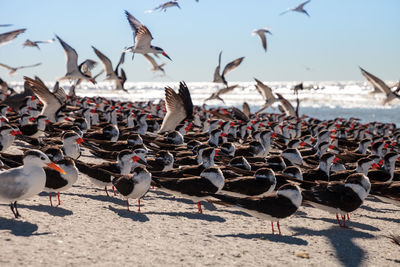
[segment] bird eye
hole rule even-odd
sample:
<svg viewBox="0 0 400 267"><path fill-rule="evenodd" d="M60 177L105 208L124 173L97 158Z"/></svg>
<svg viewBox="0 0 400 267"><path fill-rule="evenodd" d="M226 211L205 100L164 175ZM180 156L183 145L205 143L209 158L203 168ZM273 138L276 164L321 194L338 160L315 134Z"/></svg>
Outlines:
<svg viewBox="0 0 400 267"><path fill-rule="evenodd" d="M42 160L46 160L45 159L43 156L39 158Z"/></svg>

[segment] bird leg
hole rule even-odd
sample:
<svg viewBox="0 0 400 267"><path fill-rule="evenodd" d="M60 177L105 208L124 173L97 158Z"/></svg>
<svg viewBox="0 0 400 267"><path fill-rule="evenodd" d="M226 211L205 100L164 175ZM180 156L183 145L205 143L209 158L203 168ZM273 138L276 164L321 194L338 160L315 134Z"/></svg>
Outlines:
<svg viewBox="0 0 400 267"><path fill-rule="evenodd" d="M203 213L202 210L201 203L199 202L197 202L197 205L199 213Z"/></svg>
<svg viewBox="0 0 400 267"><path fill-rule="evenodd" d="M349 213L347 213L347 220L350 220Z"/></svg>
<svg viewBox="0 0 400 267"><path fill-rule="evenodd" d="M130 211L129 206L129 202L127 198L126 202L127 206L127 210Z"/></svg>
<svg viewBox="0 0 400 267"><path fill-rule="evenodd" d="M274 235L275 230L274 229L274 225L272 220L271 223L272 232Z"/></svg>
<svg viewBox="0 0 400 267"><path fill-rule="evenodd" d="M49 192L49 198L51 206L52 207L53 207L52 200L51 192Z"/></svg>
<svg viewBox="0 0 400 267"><path fill-rule="evenodd" d="M107 190L107 186L105 186L105 191L108 197L109 197L108 191Z"/></svg>
<svg viewBox="0 0 400 267"><path fill-rule="evenodd" d="M281 233L279 221L277 221L277 228L278 226L279 235L283 235Z"/></svg>
<svg viewBox="0 0 400 267"><path fill-rule="evenodd" d="M344 216L346 215L342 216L343 223L342 227L347 228L346 226L345 219L346 221L346 216Z"/></svg>
<svg viewBox="0 0 400 267"><path fill-rule="evenodd" d="M114 196L116 196L115 188L116 187L112 186L112 191L113 189Z"/></svg>
<svg viewBox="0 0 400 267"><path fill-rule="evenodd" d="M22 216L20 215L18 210L17 207L17 200L16 202L15 200L14 205L16 217L17 218Z"/></svg>
<svg viewBox="0 0 400 267"><path fill-rule="evenodd" d="M339 218L338 214L336 214L337 221L340 227L342 227L341 222Z"/></svg>
<svg viewBox="0 0 400 267"><path fill-rule="evenodd" d="M138 212L142 211L140 209L140 198L138 198Z"/></svg>
<svg viewBox="0 0 400 267"><path fill-rule="evenodd" d="M10 207L16 219L17 217L18 219L18 217L14 209L13 203L10 203Z"/></svg>
<svg viewBox="0 0 400 267"><path fill-rule="evenodd" d="M58 203L58 207L61 203L60 202L60 192L57 192Z"/></svg>

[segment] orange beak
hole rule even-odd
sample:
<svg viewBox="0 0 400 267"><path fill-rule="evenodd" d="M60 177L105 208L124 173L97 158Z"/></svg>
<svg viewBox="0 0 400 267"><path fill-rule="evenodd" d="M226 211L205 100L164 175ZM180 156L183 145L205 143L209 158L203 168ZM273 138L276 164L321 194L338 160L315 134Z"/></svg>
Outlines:
<svg viewBox="0 0 400 267"><path fill-rule="evenodd" d="M49 163L48 162L47 166L52 169L57 171L63 174L66 174L66 172L61 168L53 162Z"/></svg>
<svg viewBox="0 0 400 267"><path fill-rule="evenodd" d="M84 139L80 138L79 137L76 141L76 143L80 144L79 145L83 143L84 141Z"/></svg>

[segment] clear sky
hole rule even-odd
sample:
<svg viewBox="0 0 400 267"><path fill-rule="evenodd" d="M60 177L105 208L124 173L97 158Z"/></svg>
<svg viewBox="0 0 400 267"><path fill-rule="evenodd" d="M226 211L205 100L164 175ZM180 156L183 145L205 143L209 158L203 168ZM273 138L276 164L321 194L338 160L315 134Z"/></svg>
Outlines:
<svg viewBox="0 0 400 267"><path fill-rule="evenodd" d="M44 0L16 0L0 2L1 13L0 24L15 24L11 27L0 27L0 33L26 27L27 31L12 42L0 47L0 62L14 66L25 65L42 62L42 66L32 69L21 70L17 75L9 76L5 70L0 69L0 76L8 81L21 80L23 75L32 76L36 74L45 80L50 81L65 75L65 58L63 50L58 42L49 45L43 44L40 51L35 48L22 48L22 43L28 38L32 40L44 40L53 38L55 32L78 52L80 62L87 58L98 60L90 46L93 45L109 57L115 65L123 48L132 45L132 33L123 11L127 10L149 28L153 35L153 45L161 46L174 61L163 60L168 63L165 67L168 77L157 78L149 71L150 65L141 55L136 55L133 62L129 54L123 67L127 71L128 81L211 81L214 70L218 62L218 52L223 49L222 64L242 56L246 57L241 66L227 76L228 81L251 81L253 76L263 80L277 81L328 80L362 80L358 65L386 80L400 80L400 0L313 0L304 7L312 17L297 13L289 13L279 16L282 11L300 4L303 0L201 0L197 3L193 0L179 0L182 10L174 7L164 12L156 12L149 14L144 11L155 7L164 2L159 0L70 0L66 1ZM251 35L252 30L268 26L274 35L267 35L268 45L268 53L263 51L259 37ZM100 65L94 70L95 74L101 69Z"/></svg>

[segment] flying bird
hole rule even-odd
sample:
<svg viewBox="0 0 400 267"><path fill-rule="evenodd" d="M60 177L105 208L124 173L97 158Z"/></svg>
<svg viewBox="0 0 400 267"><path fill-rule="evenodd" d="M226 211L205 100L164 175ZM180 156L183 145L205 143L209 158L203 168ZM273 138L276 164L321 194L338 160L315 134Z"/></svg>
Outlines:
<svg viewBox="0 0 400 267"><path fill-rule="evenodd" d="M123 52L117 65L114 71L111 60L97 49L93 46L92 47L95 53L99 58L104 66L104 68L106 72L106 76L105 80L109 80L113 81L116 87L115 89L118 90L124 90L124 84L126 80L126 78L124 79L123 75L119 76L118 73L118 69L120 65L124 63L124 60L125 52ZM121 67L121 74L124 73Z"/></svg>
<svg viewBox="0 0 400 267"><path fill-rule="evenodd" d="M25 32L27 30L25 29L20 29L18 30L12 31L1 34L0 35L0 46L12 41L14 39L20 34Z"/></svg>
<svg viewBox="0 0 400 267"><path fill-rule="evenodd" d="M23 43L23 47L35 47L39 49L40 50L39 44L44 43L53 43L55 41L54 37L53 39L42 41L32 41L28 39Z"/></svg>
<svg viewBox="0 0 400 267"><path fill-rule="evenodd" d="M65 52L67 60L66 66L67 70L67 72L64 77L59 78L58 81L65 80L65 79L74 80L82 79L83 80L87 80L95 84L95 80L89 75L88 75L83 72L82 72L81 68L83 64L88 63L85 61L78 66L78 55L76 51L59 37L56 34L56 36L63 48Z"/></svg>
<svg viewBox="0 0 400 267"><path fill-rule="evenodd" d="M0 24L0 27L8 27L14 25L12 24Z"/></svg>
<svg viewBox="0 0 400 267"><path fill-rule="evenodd" d="M151 33L145 25L144 25L134 17L127 11L125 9L125 13L129 23L133 31L134 39L134 45L125 49L124 52L128 51L133 53L132 58L135 53L145 54L152 53L157 54L161 54L171 60L171 59L162 48L150 45L153 38Z"/></svg>
<svg viewBox="0 0 400 267"><path fill-rule="evenodd" d="M265 101L265 104L255 113L258 114L262 112L269 107L274 103L280 100L274 96L271 88L260 81L258 79L254 78L255 82L256 80L256 85L255 85L258 92L261 94Z"/></svg>
<svg viewBox="0 0 400 267"><path fill-rule="evenodd" d="M166 106L167 112L164 118L160 129L158 133L161 133L170 131L174 131L177 125L186 119L192 119L193 115L193 105L190 93L187 86L184 82L180 82L179 94L177 94L172 88L168 87L165 88L165 96Z"/></svg>
<svg viewBox="0 0 400 267"><path fill-rule="evenodd" d="M361 71L362 74L366 79L374 88L376 92L380 92L386 94L386 98L383 103L383 104L387 104L393 100L400 97L397 93L393 92L392 91L388 85L380 79L363 69L364 68L359 67Z"/></svg>
<svg viewBox="0 0 400 267"><path fill-rule="evenodd" d="M180 10L181 8L178 3L177 0L173 1L169 1L162 4L158 6L157 7L147 11L144 12L147 13L151 13L158 10L161 11L162 11L166 12L167 8L173 7L175 6L179 8Z"/></svg>
<svg viewBox="0 0 400 267"><path fill-rule="evenodd" d="M227 64L224 69L221 75L220 72L221 62L222 50L219 54L219 63L214 72L214 78L213 82L216 83L222 83L228 86L228 84L225 78L225 75L236 68L240 65L244 58L245 57L241 57Z"/></svg>
<svg viewBox="0 0 400 267"><path fill-rule="evenodd" d="M35 67L40 65L43 63L37 63L32 65L22 66L15 67L11 67L7 65L0 63L0 67L2 67L10 71L9 74L9 75L13 75L14 74L19 70L21 69Z"/></svg>
<svg viewBox="0 0 400 267"><path fill-rule="evenodd" d="M220 89L216 92L212 93L212 95L203 101L205 102L209 100L217 99L218 100L223 101L221 102L225 103L223 99L220 96L220 95L225 94L234 90L238 85L235 85L231 86Z"/></svg>
<svg viewBox="0 0 400 267"><path fill-rule="evenodd" d="M306 10L305 11L304 6L310 2L312 0L307 0L309 1L306 1L302 3L296 7L292 8L290 8L280 14L281 15L286 14L288 12L293 11L303 13L307 15L308 16L310 16Z"/></svg>
<svg viewBox="0 0 400 267"><path fill-rule="evenodd" d="M267 51L267 44L266 35L267 33L272 34L269 29L265 28L261 28L263 29L258 29L253 31L252 34L254 35L258 35L260 37L262 44L262 45L264 49L266 53Z"/></svg>
<svg viewBox="0 0 400 267"><path fill-rule="evenodd" d="M165 75L165 71L162 67L166 65L166 63L161 63L159 66L153 57L148 54L143 54L146 59L150 62L153 68L149 69L153 72L159 71L163 72L164 76Z"/></svg>
<svg viewBox="0 0 400 267"><path fill-rule="evenodd" d="M287 115L288 116L298 117L297 116L295 109L291 103L285 98L280 94L278 93L275 94L277 95L279 100L281 103L280 108L281 106L281 111Z"/></svg>

